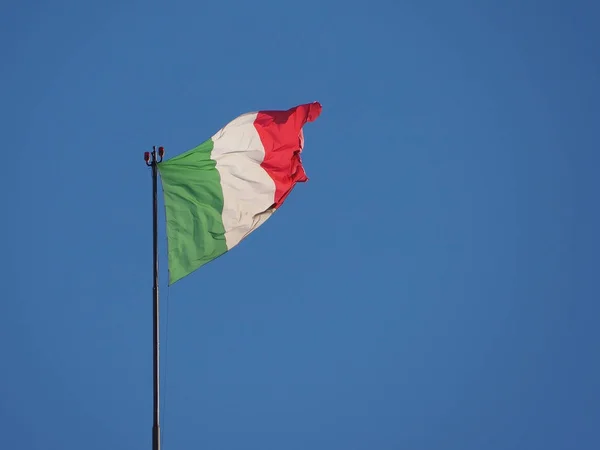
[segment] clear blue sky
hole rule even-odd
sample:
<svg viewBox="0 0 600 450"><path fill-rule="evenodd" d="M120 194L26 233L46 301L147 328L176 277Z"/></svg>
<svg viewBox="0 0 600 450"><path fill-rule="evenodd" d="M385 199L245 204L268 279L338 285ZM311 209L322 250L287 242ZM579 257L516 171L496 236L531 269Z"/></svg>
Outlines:
<svg viewBox="0 0 600 450"><path fill-rule="evenodd" d="M160 221L164 450L187 449L226 450L510 450L600 449L599 211L600 51L600 3L591 1L257 1L32 1L4 2L0 8L0 83L3 177L0 331L0 448L15 450L150 450L152 413L151 256L151 184L141 155L153 145L164 145L171 157L200 143L238 114L259 109L282 109L318 99L324 106L322 117L306 127L304 162L311 181L297 187L279 213L233 251L168 288L163 216Z"/></svg>

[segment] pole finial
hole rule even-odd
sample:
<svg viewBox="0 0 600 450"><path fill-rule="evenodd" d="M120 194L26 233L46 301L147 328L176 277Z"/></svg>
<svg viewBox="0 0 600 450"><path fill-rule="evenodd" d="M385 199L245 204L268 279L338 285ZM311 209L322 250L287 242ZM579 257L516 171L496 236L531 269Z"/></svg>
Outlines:
<svg viewBox="0 0 600 450"><path fill-rule="evenodd" d="M155 146L153 146L152 152L147 152L149 151L144 152L144 160L147 166L151 167L154 164L162 163L165 151L163 146L158 146L158 153Z"/></svg>

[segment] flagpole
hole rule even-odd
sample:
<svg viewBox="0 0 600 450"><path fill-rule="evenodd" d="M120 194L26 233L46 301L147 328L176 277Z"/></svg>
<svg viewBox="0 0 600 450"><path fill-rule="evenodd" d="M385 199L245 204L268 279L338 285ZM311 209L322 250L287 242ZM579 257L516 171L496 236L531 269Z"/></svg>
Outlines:
<svg viewBox="0 0 600 450"><path fill-rule="evenodd" d="M153 417L152 440L152 450L160 450L159 400L159 292L158 288L159 284L158 255L158 225L157 184L158 172L157 165L163 160L164 150L163 146L158 148L158 158L155 146L152 152L145 152L144 156L147 166L151 167L152 176L153 218Z"/></svg>

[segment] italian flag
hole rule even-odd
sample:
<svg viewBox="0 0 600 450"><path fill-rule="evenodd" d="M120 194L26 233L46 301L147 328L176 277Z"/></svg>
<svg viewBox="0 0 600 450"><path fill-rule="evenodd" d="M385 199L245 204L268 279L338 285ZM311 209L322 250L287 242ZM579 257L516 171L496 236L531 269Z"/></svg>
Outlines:
<svg viewBox="0 0 600 450"><path fill-rule="evenodd" d="M297 183L308 181L299 155L304 147L303 127L305 123L314 121L320 114L322 107L318 102L296 106L286 111L262 111L243 114L227 124L210 139L190 150L158 165L164 195L169 269L169 285L174 283L200 267L230 250L261 225L280 207Z"/></svg>

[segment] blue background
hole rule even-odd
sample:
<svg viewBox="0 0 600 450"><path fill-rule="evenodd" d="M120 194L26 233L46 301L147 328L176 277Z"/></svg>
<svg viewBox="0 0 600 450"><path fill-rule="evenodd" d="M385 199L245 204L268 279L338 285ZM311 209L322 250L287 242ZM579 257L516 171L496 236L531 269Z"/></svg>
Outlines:
<svg viewBox="0 0 600 450"><path fill-rule="evenodd" d="M235 250L168 288L163 215L160 220L161 252L162 423L164 449L437 449L600 449L600 371L598 193L600 109L600 3L591 1L251 1L53 1L23 1L0 6L2 172L0 349L0 449L150 449L152 414L151 183L141 155L153 145L164 145L171 156L194 147L240 113L261 109L283 109L318 99L325 107L319 120L306 126L304 162L311 181L297 187L279 212Z"/></svg>

